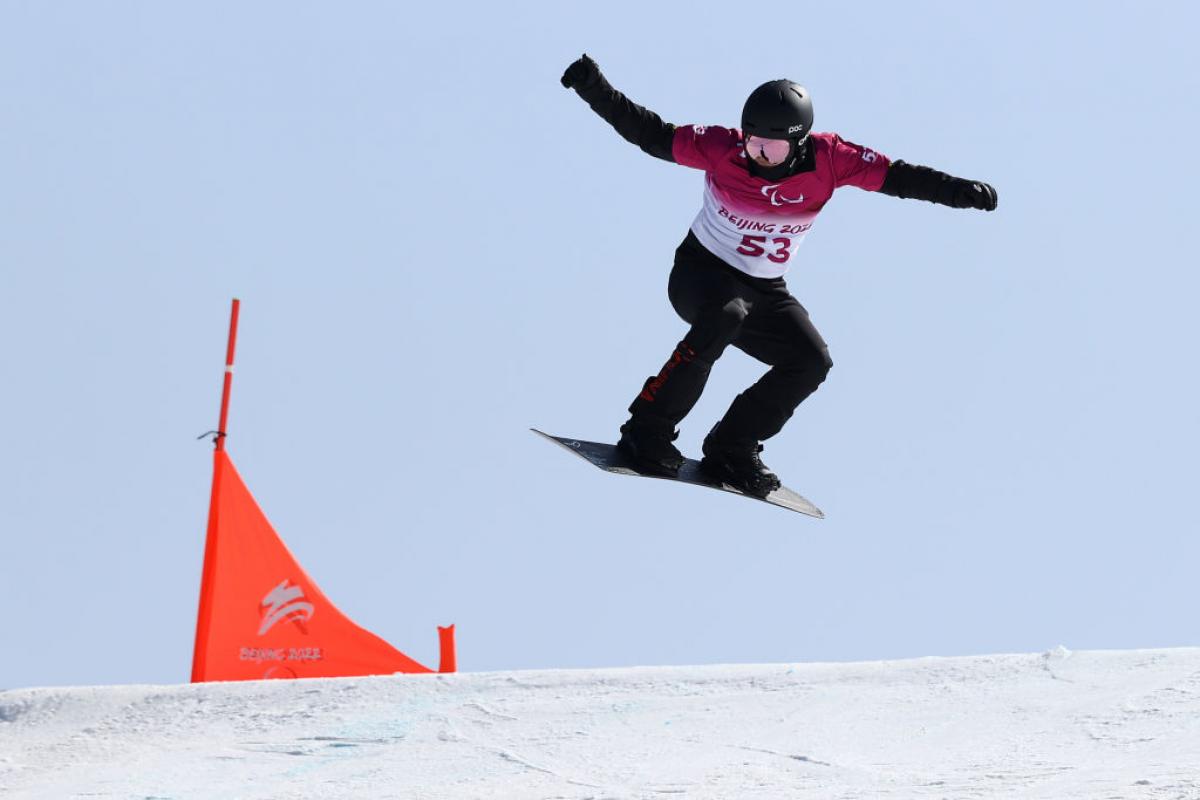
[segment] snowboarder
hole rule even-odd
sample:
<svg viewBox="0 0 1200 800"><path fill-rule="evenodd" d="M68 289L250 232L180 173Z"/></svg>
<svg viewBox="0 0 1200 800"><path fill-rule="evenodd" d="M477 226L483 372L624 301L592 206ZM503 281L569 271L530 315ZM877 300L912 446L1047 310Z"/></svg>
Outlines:
<svg viewBox="0 0 1200 800"><path fill-rule="evenodd" d="M642 472L673 478L685 460L674 444L678 425L699 399L713 364L730 344L771 367L760 380L739 395L703 441L701 467L714 478L761 497L780 487L780 479L761 462L762 442L779 432L801 402L821 385L832 365L827 346L802 305L789 292L783 277L803 237L836 188L849 185L902 198L915 198L957 208L996 209L997 192L986 183L954 177L927 167L895 161L832 133L812 133L813 109L808 90L789 80L772 80L753 90L743 107L740 130L713 125L671 125L609 85L595 61L585 54L564 70L562 85L573 90L620 135L652 156L705 171L704 204L676 252L667 295L678 315L691 326L658 374L647 379L631 406L617 445Z"/></svg>

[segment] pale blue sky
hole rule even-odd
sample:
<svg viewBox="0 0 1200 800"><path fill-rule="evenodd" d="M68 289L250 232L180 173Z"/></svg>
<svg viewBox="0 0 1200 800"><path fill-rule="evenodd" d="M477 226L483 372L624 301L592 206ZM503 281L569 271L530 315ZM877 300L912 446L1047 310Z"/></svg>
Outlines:
<svg viewBox="0 0 1200 800"><path fill-rule="evenodd" d="M228 449L262 506L312 576L344 611L418 660L437 663L436 624L457 623L462 669L867 659L1071 648L1197 645L1200 547L1194 508L1200 386L1195 367L1197 65L1194 4L977 4L615 3L453 6L388 3L0 3L0 417L7 425L0 491L0 686L186 681L189 672L212 449L194 437L215 426L230 297L245 302ZM665 298L671 256L701 202L702 174L652 159L626 143L557 82L563 68L586 49L616 86L672 121L736 125L744 95L764 80L787 76L811 88L817 125L890 155L994 183L1001 199L996 214L959 211L845 189L829 204L795 259L789 282L832 347L834 372L764 454L768 464L829 514L823 523L712 491L604 475L534 437L527 427L584 438L612 438L643 378L656 371L684 330ZM730 350L679 438L687 452L762 367Z"/></svg>

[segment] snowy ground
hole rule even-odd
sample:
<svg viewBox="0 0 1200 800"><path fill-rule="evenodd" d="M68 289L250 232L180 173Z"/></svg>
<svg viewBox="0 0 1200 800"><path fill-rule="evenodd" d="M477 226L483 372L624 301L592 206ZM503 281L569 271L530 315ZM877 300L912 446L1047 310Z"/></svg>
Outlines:
<svg viewBox="0 0 1200 800"><path fill-rule="evenodd" d="M1200 648L1156 651L1084 652L848 664L806 664L494 673L227 684L17 690L0 692L0 797L91 798L667 798L1200 798Z"/></svg>

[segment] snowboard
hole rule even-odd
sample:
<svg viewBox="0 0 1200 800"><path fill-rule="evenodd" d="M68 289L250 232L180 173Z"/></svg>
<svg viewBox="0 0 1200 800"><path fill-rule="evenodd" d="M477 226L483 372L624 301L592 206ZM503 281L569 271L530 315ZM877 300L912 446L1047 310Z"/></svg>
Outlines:
<svg viewBox="0 0 1200 800"><path fill-rule="evenodd" d="M752 495L712 478L702 471L698 461L688 458L675 478L649 474L636 470L625 456L612 444L602 443L554 436L532 427L533 432L557 444L599 468L610 473L662 479L724 491L817 518L824 518L823 512L803 496L786 487L782 487L763 497Z"/></svg>

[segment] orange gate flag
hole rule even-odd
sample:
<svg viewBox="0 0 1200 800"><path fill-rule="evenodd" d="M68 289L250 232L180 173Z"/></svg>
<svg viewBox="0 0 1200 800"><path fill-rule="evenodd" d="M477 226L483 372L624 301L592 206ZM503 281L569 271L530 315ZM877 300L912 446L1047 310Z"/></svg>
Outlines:
<svg viewBox="0 0 1200 800"><path fill-rule="evenodd" d="M350 620L335 607L300 566L259 507L222 447L215 450L214 473L191 682L292 678L331 677L434 672ZM453 625L439 628L441 655L440 673L456 671Z"/></svg>

